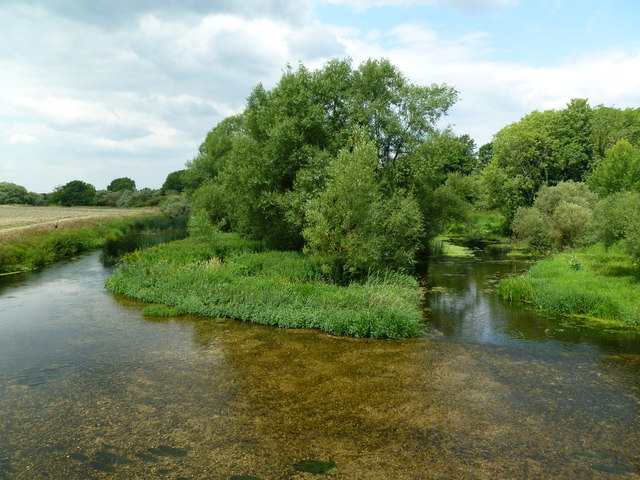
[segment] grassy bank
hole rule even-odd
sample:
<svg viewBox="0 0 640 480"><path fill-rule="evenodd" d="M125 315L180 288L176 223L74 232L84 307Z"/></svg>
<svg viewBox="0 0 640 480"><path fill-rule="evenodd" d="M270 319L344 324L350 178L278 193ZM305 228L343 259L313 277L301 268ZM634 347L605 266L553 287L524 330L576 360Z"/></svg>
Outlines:
<svg viewBox="0 0 640 480"><path fill-rule="evenodd" d="M107 281L107 287L110 291L149 302L177 307L186 312L213 317L225 317L288 328L313 328L339 335L393 339L418 336L421 328L421 318L419 309L420 291L414 277L397 274L388 274L369 278L365 283L355 283L342 287L324 282L319 263L297 252L262 251L259 244L245 240L234 234L219 234L211 237L188 238L125 256L123 263L114 276Z"/></svg>
<svg viewBox="0 0 640 480"><path fill-rule="evenodd" d="M608 250L599 244L568 253L558 254L535 264L525 275L504 279L499 286L500 296L509 301L521 301L530 302L543 309L556 313L574 315L582 315L627 326L640 326L640 268L620 249L613 247Z"/></svg>
<svg viewBox="0 0 640 480"><path fill-rule="evenodd" d="M36 269L63 259L71 257L79 253L102 247L107 241L116 239L133 230L136 224L147 224L160 216L137 217L94 218L66 224L61 224L59 228L35 229L26 229L2 235L0 246L0 274L28 271Z"/></svg>

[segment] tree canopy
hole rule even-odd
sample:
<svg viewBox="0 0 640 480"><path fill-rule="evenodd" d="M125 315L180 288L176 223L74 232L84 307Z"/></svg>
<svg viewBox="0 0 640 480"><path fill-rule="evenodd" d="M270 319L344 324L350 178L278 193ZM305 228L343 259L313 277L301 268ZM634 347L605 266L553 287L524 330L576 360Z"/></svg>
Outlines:
<svg viewBox="0 0 640 480"><path fill-rule="evenodd" d="M554 185L563 181L581 182L586 180L595 166L602 162L608 150L622 138L635 145L640 141L640 110L622 110L599 106L592 109L586 99L572 99L563 110L534 111L515 123L508 125L496 133L492 142L491 159L482 175L489 205L499 209L510 219L519 206L530 206L541 187Z"/></svg>
<svg viewBox="0 0 640 480"><path fill-rule="evenodd" d="M30 203L29 198L30 200L29 193L25 187L9 182L0 182L0 204L25 204Z"/></svg>
<svg viewBox="0 0 640 480"><path fill-rule="evenodd" d="M267 91L261 84L255 87L248 98L244 112L224 120L211 130L184 175L185 184L194 201L192 215L263 241L271 248L306 248L324 257L328 264L337 261L347 276L386 264L396 268L408 268L441 226L442 208L435 207L438 195L434 193L445 181L447 172L456 170L471 171L475 163L473 140L437 130L436 123L457 100L457 91L446 85L413 85L389 60L369 60L354 68L350 60L332 60L321 69L312 72L302 65L296 69L288 67L275 87ZM350 176L355 184L350 186L341 178L342 174Z"/></svg>
<svg viewBox="0 0 640 480"><path fill-rule="evenodd" d="M122 178L117 178L112 181L107 188L108 191L112 192L128 190L129 191L136 191L136 185L135 181L130 178L126 177L120 177Z"/></svg>
<svg viewBox="0 0 640 480"><path fill-rule="evenodd" d="M93 205L96 193L96 190L94 186L80 180L73 180L62 186L56 187L50 198L50 202L64 206L82 206Z"/></svg>

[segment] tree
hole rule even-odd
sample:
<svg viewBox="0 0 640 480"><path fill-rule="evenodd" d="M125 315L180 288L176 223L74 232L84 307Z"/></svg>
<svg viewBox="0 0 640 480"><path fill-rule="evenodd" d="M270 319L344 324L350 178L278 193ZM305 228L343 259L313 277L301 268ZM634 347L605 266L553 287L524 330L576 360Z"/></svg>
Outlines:
<svg viewBox="0 0 640 480"><path fill-rule="evenodd" d="M604 196L623 191L633 190L640 191L640 148L635 147L625 139L621 139L614 146L606 151L604 160L599 163L588 178L587 182L592 189Z"/></svg>
<svg viewBox="0 0 640 480"><path fill-rule="evenodd" d="M490 208L500 208L507 218L511 219L518 206L528 206L532 204L536 194L542 186L552 186L563 181L583 182L595 163L595 151L592 141L593 113L585 99L574 99L562 110L533 111L517 122L505 127L495 135L492 144L492 156L489 165L484 169L482 177L486 190L489 191ZM504 204L505 199L510 199L508 209Z"/></svg>
<svg viewBox="0 0 640 480"><path fill-rule="evenodd" d="M594 222L598 227L596 231L597 238L608 247L619 242L628 254L632 256L636 262L640 263L640 192L633 191L615 193L599 201L594 211Z"/></svg>
<svg viewBox="0 0 640 480"><path fill-rule="evenodd" d="M56 188L50 198L51 203L58 204L64 206L69 206L92 205L96 194L96 190L94 186L79 180L73 180L62 186L56 187Z"/></svg>
<svg viewBox="0 0 640 480"><path fill-rule="evenodd" d="M185 176L186 170L180 170L169 173L166 178L166 179L161 188L162 194L167 194L167 192L171 192L180 193L185 189Z"/></svg>
<svg viewBox="0 0 640 480"><path fill-rule="evenodd" d="M117 178L112 181L107 188L108 191L113 192L128 190L129 191L136 191L136 185L135 181L127 177L120 177L122 178Z"/></svg>
<svg viewBox="0 0 640 480"><path fill-rule="evenodd" d="M300 249L304 243L302 232L306 224L307 206L324 189L329 166L347 144L355 128L373 142L379 169L384 170L399 169L429 137L436 134L435 125L457 98L457 91L445 85L419 86L412 84L388 60L368 60L355 69L349 60L331 60L320 70L310 71L302 65L297 68L288 67L275 87L268 91L261 85L256 86L249 97L243 113L223 121L208 134L197 157L187 164L186 183L190 193L210 180L219 186L214 191L225 199L224 214L225 224L237 231L263 241L271 248ZM392 198L398 185L388 183L383 194ZM221 218L219 206L210 219ZM458 150L462 149L460 142L452 141ZM419 167L406 169L418 173ZM439 176L442 184L447 175Z"/></svg>
<svg viewBox="0 0 640 480"><path fill-rule="evenodd" d="M585 245L589 240L591 231L593 212L597 199L597 195L590 191L586 184L570 181L559 183L553 187L543 186L538 193L532 207L522 207L517 210L513 219L512 228L515 236L524 241L535 250L543 252L566 247L576 247Z"/></svg>
<svg viewBox="0 0 640 480"><path fill-rule="evenodd" d="M378 177L378 158L374 143L361 137L354 139L354 146L343 149L329 169L329 178L325 188L307 207L308 225L303 231L307 251L322 257L327 272L334 280L345 282L362 276L372 270L382 270L386 269L407 270L412 268L416 260L416 254L421 247L422 231L421 215L416 200L405 191L398 190L390 197L383 196Z"/></svg>
<svg viewBox="0 0 640 480"><path fill-rule="evenodd" d="M603 106L594 107L592 114L592 125L591 140L596 158L601 159L605 157L606 151L613 147L620 140L625 139L634 146L640 147L640 108L634 109L628 108L624 110Z"/></svg>
<svg viewBox="0 0 640 480"><path fill-rule="evenodd" d="M6 182L0 182L0 204L26 204L31 203L29 193L25 187L18 185L14 183Z"/></svg>

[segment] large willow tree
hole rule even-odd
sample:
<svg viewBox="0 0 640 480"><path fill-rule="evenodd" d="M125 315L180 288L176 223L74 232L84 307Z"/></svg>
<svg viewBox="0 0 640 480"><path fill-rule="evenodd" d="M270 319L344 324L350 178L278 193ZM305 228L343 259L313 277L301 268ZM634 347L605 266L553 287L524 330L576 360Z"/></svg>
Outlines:
<svg viewBox="0 0 640 480"><path fill-rule="evenodd" d="M259 84L252 91L242 114L225 119L209 132L196 158L189 162L185 180L192 193L196 215L204 216L217 227L231 229L264 241L271 248L301 248L309 238L313 238L314 251L332 242L321 242L318 225L311 225L307 216L311 211L317 221L320 212L328 212L332 208L317 203L333 201L350 202L344 196L348 189L338 196L326 192L337 187L339 167L333 164L344 162L358 141L374 157L373 167L364 172L376 197L375 207L369 208L370 221L381 212L371 210L379 207L393 217L390 224L406 225L396 211L390 212L391 205L401 206L416 227L412 232L421 232L420 241L423 245L436 232L427 226L441 224L432 218L439 209L427 209L432 194L444 180L445 168L441 159L427 153L434 149L424 148L425 143L436 134L436 124L458 98L455 89L445 85L418 86L412 83L387 60L369 60L354 68L350 60L332 60L319 70L311 71L301 65L297 69L287 68L276 86L269 91ZM412 263L398 252L403 267ZM355 184L351 195L358 196L361 192ZM380 259L371 260L372 265L381 264ZM396 248L397 238L388 240ZM412 244L410 257L416 249ZM356 270L362 270L361 261Z"/></svg>

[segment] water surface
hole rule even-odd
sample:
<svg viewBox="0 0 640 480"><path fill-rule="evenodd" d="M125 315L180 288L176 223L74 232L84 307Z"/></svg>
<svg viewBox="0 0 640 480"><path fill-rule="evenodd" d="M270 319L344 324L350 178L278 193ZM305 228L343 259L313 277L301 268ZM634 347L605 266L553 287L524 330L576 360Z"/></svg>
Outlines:
<svg viewBox="0 0 640 480"><path fill-rule="evenodd" d="M310 465L331 465L323 477L341 479L557 478L640 478L640 356L622 340L620 347L571 341L552 336L519 340L509 333L509 320L500 320L484 340L468 332L491 330L491 313L477 326L472 309L462 309L459 324L434 321L434 336L402 341L381 341L338 338L314 331L278 329L229 320L221 321L188 316L162 321L143 318L140 303L111 296L102 287L111 270L101 267L96 254L32 274L0 279L0 479L69 479L108 478L227 479L231 478L296 479L316 478L321 474L303 471ZM436 276L453 278L469 266L448 263L428 281L449 290L431 299L431 318L436 319L439 306L459 303L453 292L470 295ZM476 276L475 291L485 291L486 277ZM496 308L488 299L486 309Z"/></svg>

